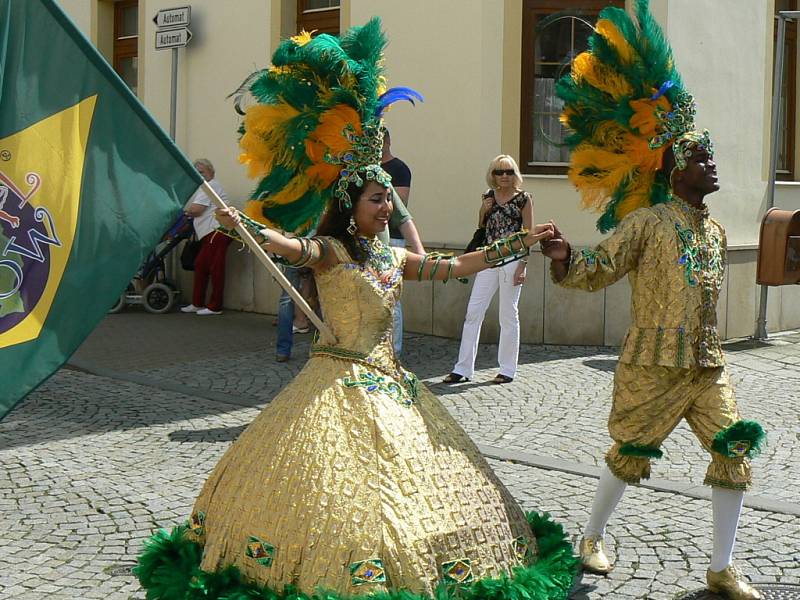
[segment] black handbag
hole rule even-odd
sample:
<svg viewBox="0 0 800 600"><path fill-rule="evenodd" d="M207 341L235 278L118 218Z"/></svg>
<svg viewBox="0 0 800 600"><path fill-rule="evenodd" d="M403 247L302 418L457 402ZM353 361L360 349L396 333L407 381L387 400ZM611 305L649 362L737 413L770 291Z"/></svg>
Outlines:
<svg viewBox="0 0 800 600"><path fill-rule="evenodd" d="M485 224L493 209L484 214L483 224L477 228L473 234L471 241L468 244L465 249L465 253L473 252L486 245L486 231ZM484 198L489 197L494 197L494 190L488 190L483 196Z"/></svg>
<svg viewBox="0 0 800 600"><path fill-rule="evenodd" d="M201 240L198 240L194 234L193 234L190 240L186 242L181 252L180 259L181 265L184 270L190 271L194 271L196 258L199 253L202 244Z"/></svg>
<svg viewBox="0 0 800 600"><path fill-rule="evenodd" d="M478 227L475 231L470 242L467 245L465 249L465 253L473 252L486 245L486 231L485 227Z"/></svg>

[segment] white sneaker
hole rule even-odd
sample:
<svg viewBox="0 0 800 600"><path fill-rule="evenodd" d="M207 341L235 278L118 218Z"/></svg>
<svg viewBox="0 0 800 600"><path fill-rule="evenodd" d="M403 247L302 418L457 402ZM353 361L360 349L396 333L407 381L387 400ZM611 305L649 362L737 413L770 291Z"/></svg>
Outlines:
<svg viewBox="0 0 800 600"><path fill-rule="evenodd" d="M180 308L180 311L184 313L196 313L201 310L202 310L202 307L199 307L192 304L188 305Z"/></svg>
<svg viewBox="0 0 800 600"><path fill-rule="evenodd" d="M222 314L222 311L215 311L208 308L201 308L196 311L197 316L198 315L204 316L213 315L218 315Z"/></svg>

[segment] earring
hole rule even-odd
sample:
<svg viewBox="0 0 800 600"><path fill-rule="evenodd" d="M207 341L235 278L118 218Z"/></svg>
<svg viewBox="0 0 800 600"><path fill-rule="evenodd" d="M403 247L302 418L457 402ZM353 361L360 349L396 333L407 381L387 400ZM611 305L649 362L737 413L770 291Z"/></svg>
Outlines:
<svg viewBox="0 0 800 600"><path fill-rule="evenodd" d="M351 236L355 236L357 229L356 223L354 218L351 214L350 221L350 223L348 227L347 226L347 231Z"/></svg>

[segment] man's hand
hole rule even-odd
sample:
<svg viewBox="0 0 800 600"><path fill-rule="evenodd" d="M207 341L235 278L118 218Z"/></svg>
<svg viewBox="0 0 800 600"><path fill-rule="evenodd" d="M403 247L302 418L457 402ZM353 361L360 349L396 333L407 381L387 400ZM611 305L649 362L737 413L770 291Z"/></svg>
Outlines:
<svg viewBox="0 0 800 600"><path fill-rule="evenodd" d="M524 239L526 246L530 247L534 245L538 242L545 243L545 241L551 239L554 234L554 224L551 222L544 224L535 224L530 232L529 231Z"/></svg>
<svg viewBox="0 0 800 600"><path fill-rule="evenodd" d="M568 261L571 253L569 244L556 224L552 220L548 223L552 228L553 233L550 239L541 242L542 253L554 261Z"/></svg>

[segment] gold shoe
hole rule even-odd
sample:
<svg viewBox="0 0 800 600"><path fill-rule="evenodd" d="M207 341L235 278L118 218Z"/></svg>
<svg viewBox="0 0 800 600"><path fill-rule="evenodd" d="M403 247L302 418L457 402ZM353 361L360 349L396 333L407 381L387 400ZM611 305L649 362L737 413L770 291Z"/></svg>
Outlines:
<svg viewBox="0 0 800 600"><path fill-rule="evenodd" d="M763 598L762 594L746 582L743 575L738 568L731 564L724 570L717 572L712 571L709 569L706 576L708 590L726 597L730 600L759 600Z"/></svg>
<svg viewBox="0 0 800 600"><path fill-rule="evenodd" d="M605 552L603 538L583 537L579 546L579 556L584 570L604 575L610 572L613 567Z"/></svg>

